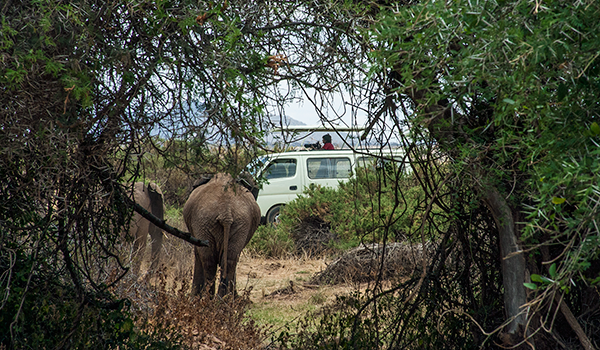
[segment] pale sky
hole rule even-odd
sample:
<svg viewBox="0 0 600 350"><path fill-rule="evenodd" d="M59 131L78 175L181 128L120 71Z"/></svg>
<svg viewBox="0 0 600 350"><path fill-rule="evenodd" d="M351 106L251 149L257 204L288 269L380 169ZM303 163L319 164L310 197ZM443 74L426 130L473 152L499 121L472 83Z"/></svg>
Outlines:
<svg viewBox="0 0 600 350"><path fill-rule="evenodd" d="M309 100L305 100L286 106L285 111L286 115L309 126L322 125L314 106ZM349 107L344 110L343 100L334 99L333 103L330 103L335 107L335 111L339 114L345 113L342 119L348 126L352 126L352 113ZM363 113L357 115L356 120L361 127L366 123L366 115ZM333 111L321 110L326 115L335 115Z"/></svg>
<svg viewBox="0 0 600 350"><path fill-rule="evenodd" d="M310 101L307 100L287 105L284 110L285 115L308 126L319 126L323 125L317 113L313 104ZM320 142L322 145L322 137L325 133L329 133L332 137L332 143L337 147L342 147L343 145L342 139L339 137L337 133L332 131L333 132L316 132L309 135L300 142L303 144ZM341 119L347 124L337 123L341 126L350 126L352 125L350 108L346 108L345 114ZM334 100L335 103L330 104L336 108L337 113L340 114L344 111L342 103ZM364 126L366 117L359 118L360 116L356 118L360 124L359 126ZM277 133L270 136L283 141L282 136ZM331 111L322 110L322 113L326 115L336 115ZM346 138L348 133L342 132L341 134ZM326 127L332 126L329 123ZM301 135L305 135L305 133L300 133Z"/></svg>
<svg viewBox="0 0 600 350"><path fill-rule="evenodd" d="M295 101L286 105L283 110L283 114L307 126L321 126L330 127L334 126L347 127L364 127L367 120L366 114L363 110L357 113L344 101L351 101L352 99L344 93L340 92L327 100L322 100L322 95L316 93L310 87L297 92ZM322 142L322 137L325 133L329 133L332 137L332 143L336 146L343 146L342 138L334 131L328 132L314 132L300 142L304 143L311 143ZM335 122L334 124L328 123L322 124L319 114L315 109L315 104L319 107L321 112L327 120ZM289 142L292 135L286 136L271 134L270 136L280 140L285 143ZM282 95L289 93L288 86L283 84L279 87L282 89ZM348 139L348 132L340 133L344 139ZM278 124L277 120L273 121Z"/></svg>

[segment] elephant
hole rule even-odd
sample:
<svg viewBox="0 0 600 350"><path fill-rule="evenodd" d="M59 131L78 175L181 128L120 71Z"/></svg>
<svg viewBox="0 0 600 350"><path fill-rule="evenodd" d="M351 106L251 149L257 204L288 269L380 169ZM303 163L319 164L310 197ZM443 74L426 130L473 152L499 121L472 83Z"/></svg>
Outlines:
<svg viewBox="0 0 600 350"><path fill-rule="evenodd" d="M134 238L134 255L133 253L134 264L133 271L137 273L139 270L143 256L145 251L148 234L150 235L152 241L151 258L151 265L150 270L153 271L158 267L163 237L162 230L151 223L136 212L131 220L129 231L130 236ZM146 186L143 182L136 182L134 185L133 198L135 201L159 219L163 220L165 210L162 191L158 185L152 182Z"/></svg>
<svg viewBox="0 0 600 350"><path fill-rule="evenodd" d="M235 279L236 269L240 254L252 237L260 222L260 209L251 191L230 175L225 173L217 173L211 179L195 188L190 195L183 209L183 216L189 233L196 238L209 241L209 247L194 247L195 260L192 286L194 294L201 294L207 286L211 297L215 295L215 281L217 266L221 266L221 271L218 290L218 295L222 297L230 293L235 294Z"/></svg>

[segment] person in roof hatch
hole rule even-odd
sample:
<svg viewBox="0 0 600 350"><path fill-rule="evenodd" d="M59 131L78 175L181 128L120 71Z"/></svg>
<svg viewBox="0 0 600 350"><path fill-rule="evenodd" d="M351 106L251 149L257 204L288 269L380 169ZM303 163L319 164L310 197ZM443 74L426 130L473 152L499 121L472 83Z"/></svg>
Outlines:
<svg viewBox="0 0 600 350"><path fill-rule="evenodd" d="M334 148L333 144L331 142L331 137L329 134L325 134L322 139L324 144L322 148L324 150L333 150Z"/></svg>

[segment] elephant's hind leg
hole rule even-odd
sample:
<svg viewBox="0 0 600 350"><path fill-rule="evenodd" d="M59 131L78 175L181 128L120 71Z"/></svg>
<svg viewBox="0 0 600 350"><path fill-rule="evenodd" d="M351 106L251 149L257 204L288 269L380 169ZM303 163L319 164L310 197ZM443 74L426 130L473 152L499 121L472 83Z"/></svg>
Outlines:
<svg viewBox="0 0 600 350"><path fill-rule="evenodd" d="M153 224L149 224L149 233L152 241L151 260L151 265L150 270L155 272L159 265L159 261L163 238L162 230ZM156 184L152 183L148 185L148 192L150 199L150 207L152 214L162 221L164 218L164 212L165 208L162 193Z"/></svg>
<svg viewBox="0 0 600 350"><path fill-rule="evenodd" d="M203 293L209 283L208 292L211 297L214 296L215 288L215 278L217 269L216 258L212 256L215 254L208 248L194 248L195 258L195 263L193 281L193 293L198 295Z"/></svg>
<svg viewBox="0 0 600 350"><path fill-rule="evenodd" d="M230 248L229 245L231 227L233 222L231 211L228 210L222 213L217 217L217 221L223 226L223 240L222 255L219 264L221 267L221 276L218 291L218 295L221 297L234 290L235 286L231 287L233 281L230 277L232 271L235 276L235 266L231 270L230 265L230 260L237 255L231 255L231 248L235 249L234 245Z"/></svg>
<svg viewBox="0 0 600 350"><path fill-rule="evenodd" d="M219 285L218 294L222 297L229 293L236 294L236 281L235 281L237 265L240 253L232 250L229 250L227 261L226 274L221 276L221 280Z"/></svg>
<svg viewBox="0 0 600 350"><path fill-rule="evenodd" d="M150 236L152 241L151 246L151 262L150 271L156 271L159 266L163 237L163 234L161 229L152 224L150 226Z"/></svg>
<svg viewBox="0 0 600 350"><path fill-rule="evenodd" d="M132 262L131 270L135 275L139 274L146 247L147 234L149 226L149 222L144 219L137 219L136 229L134 233L134 240L132 254L131 258Z"/></svg>

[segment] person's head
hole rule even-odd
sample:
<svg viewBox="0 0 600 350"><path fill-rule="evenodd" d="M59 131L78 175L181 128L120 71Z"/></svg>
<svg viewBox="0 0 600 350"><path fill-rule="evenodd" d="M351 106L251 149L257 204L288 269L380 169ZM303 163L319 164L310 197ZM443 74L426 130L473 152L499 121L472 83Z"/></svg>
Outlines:
<svg viewBox="0 0 600 350"><path fill-rule="evenodd" d="M329 134L325 134L323 137L323 142L326 143L331 143L331 136Z"/></svg>

